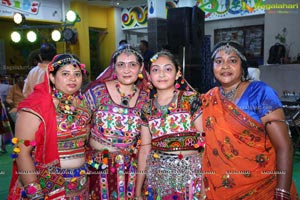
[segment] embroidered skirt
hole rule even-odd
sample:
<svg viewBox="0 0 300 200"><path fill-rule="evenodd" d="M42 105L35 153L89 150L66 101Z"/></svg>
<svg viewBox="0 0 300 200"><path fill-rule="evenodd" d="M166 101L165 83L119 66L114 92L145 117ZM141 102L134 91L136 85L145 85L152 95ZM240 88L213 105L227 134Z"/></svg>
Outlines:
<svg viewBox="0 0 300 200"><path fill-rule="evenodd" d="M64 169L56 166L52 166L48 168L38 168L38 180L40 184L42 189L42 193L45 195L45 199L62 200L85 200L89 199L89 181L87 173L88 168L86 164L81 167L70 169ZM8 199L15 200L28 200L25 193L24 189L20 181L17 181L14 190L14 194L9 195Z"/></svg>
<svg viewBox="0 0 300 200"><path fill-rule="evenodd" d="M90 197L92 200L96 199L107 200L125 200L134 198L134 194L136 175L136 169L137 165L136 160L129 152L106 152L90 149L88 152L88 156L87 161L90 166ZM108 163L104 160L108 155Z"/></svg>
<svg viewBox="0 0 300 200"><path fill-rule="evenodd" d="M169 154L158 151L152 151L152 152L147 159L147 177L146 181L147 199L176 199L180 200L191 199L201 199L201 187L202 183L201 164L201 156L199 153L190 155L186 155L181 159L175 154Z"/></svg>

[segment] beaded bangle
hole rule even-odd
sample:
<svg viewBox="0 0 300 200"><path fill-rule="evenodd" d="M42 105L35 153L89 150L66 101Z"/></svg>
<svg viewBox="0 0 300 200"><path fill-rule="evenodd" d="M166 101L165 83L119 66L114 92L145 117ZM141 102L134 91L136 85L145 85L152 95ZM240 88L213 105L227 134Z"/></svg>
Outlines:
<svg viewBox="0 0 300 200"><path fill-rule="evenodd" d="M43 195L41 186L40 185L36 180L35 182L25 185L24 188L25 191L28 198L29 197L31 199L42 199L44 195Z"/></svg>
<svg viewBox="0 0 300 200"><path fill-rule="evenodd" d="M28 140L20 139L16 137L14 137L14 139L13 137L11 141L12 143L13 145L14 143L13 153L11 154L11 158L15 159L16 157L17 159L18 155L20 152L21 151L19 147L19 144L23 144L27 147L28 146L32 146L32 147L36 146L36 141L32 141Z"/></svg>

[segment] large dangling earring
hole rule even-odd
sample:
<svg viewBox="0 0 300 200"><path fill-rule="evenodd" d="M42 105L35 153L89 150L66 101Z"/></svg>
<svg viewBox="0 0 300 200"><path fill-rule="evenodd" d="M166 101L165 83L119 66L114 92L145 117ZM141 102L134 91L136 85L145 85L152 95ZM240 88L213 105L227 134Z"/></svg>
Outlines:
<svg viewBox="0 0 300 200"><path fill-rule="evenodd" d="M152 88L153 90L153 86L151 82L147 82L147 88L151 90Z"/></svg>
<svg viewBox="0 0 300 200"><path fill-rule="evenodd" d="M142 73L140 72L139 71L138 78L142 80L144 77Z"/></svg>
<svg viewBox="0 0 300 200"><path fill-rule="evenodd" d="M150 93L150 91L153 90L153 86L151 82L149 80L147 83L147 89L146 90L149 95Z"/></svg>
<svg viewBox="0 0 300 200"><path fill-rule="evenodd" d="M116 80L117 79L117 75L114 73L112 76L113 80Z"/></svg>

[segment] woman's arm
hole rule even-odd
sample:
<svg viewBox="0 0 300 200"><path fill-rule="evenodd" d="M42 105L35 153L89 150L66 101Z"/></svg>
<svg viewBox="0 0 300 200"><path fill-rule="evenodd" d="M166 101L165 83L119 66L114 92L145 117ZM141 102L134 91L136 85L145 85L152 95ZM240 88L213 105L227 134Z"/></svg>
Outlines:
<svg viewBox="0 0 300 200"><path fill-rule="evenodd" d="M284 172L278 174L277 188L284 189L282 190L290 191L290 188L292 180L293 155L293 149L291 140L289 134L289 130L287 125L284 120L285 120L283 109L280 108L272 112L261 118L262 122L266 125L266 130L271 142L275 148L276 156L276 170L279 172Z"/></svg>
<svg viewBox="0 0 300 200"><path fill-rule="evenodd" d="M138 161L137 176L136 189L135 194L136 198L134 199L142 199L142 189L143 185L146 175L146 161L149 154L151 150L151 135L148 127L142 125L141 128L141 143L138 155Z"/></svg>
<svg viewBox="0 0 300 200"><path fill-rule="evenodd" d="M35 169L33 158L31 157L31 153L33 148L31 145L25 146L24 144L20 143L19 144L20 152L17 157L16 160L19 175L24 186L25 186L34 182L37 181L36 168ZM17 119L16 121L15 132L15 136L19 141L21 140L25 140L34 141L35 139L35 134L39 127L40 122L41 122L39 118L35 115L31 113L23 111L19 111Z"/></svg>

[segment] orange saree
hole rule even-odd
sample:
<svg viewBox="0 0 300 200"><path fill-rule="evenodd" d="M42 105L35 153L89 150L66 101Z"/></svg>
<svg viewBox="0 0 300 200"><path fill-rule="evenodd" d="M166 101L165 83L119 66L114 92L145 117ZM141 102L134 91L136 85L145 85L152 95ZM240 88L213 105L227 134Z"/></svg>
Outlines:
<svg viewBox="0 0 300 200"><path fill-rule="evenodd" d="M203 96L203 118L204 130L206 133L206 140L207 142L203 159L203 168L204 182L206 190L207 199L219 200L220 199L232 200L237 199L245 199L266 200L274 198L274 192L277 182L277 174L285 172L276 171L276 162L275 151L268 137L265 133L264 126L253 119L232 103L224 99L220 96L219 88L214 88Z"/></svg>

